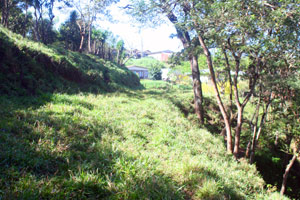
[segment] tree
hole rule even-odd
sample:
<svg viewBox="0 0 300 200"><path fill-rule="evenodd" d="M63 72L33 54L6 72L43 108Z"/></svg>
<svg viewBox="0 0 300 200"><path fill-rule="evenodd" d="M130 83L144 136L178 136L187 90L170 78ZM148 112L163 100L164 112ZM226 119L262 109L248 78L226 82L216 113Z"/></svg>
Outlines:
<svg viewBox="0 0 300 200"><path fill-rule="evenodd" d="M142 24L149 22L153 25L154 24L158 24L162 21L161 17L163 17L173 24L176 30L177 36L182 43L184 48L187 53L191 68L193 81L194 100L195 110L201 124L205 123L204 122L203 97L200 77L200 73L198 65L198 57L193 50L195 49L192 42L193 38L193 33L189 32L189 28L186 20L188 15L187 10L183 9L176 9L181 6L177 3L180 1L174 1L158 0L146 2L142 0L132 0L132 5L126 7L130 8L129 13Z"/></svg>
<svg viewBox="0 0 300 200"><path fill-rule="evenodd" d="M117 63L120 65L121 64L124 57L124 52L125 48L124 46L125 44L123 40L119 40L116 45L117 51Z"/></svg>
<svg viewBox="0 0 300 200"><path fill-rule="evenodd" d="M76 10L79 13L80 17L77 21L77 24L80 30L81 41L79 49L80 52L84 51L83 50L83 45L85 37L87 30L88 40L88 52L91 53L91 46L92 26L93 24L99 14L104 14L105 16L109 16L109 14L106 9L109 6L114 3L116 3L120 0L92 0L84 1L76 0L72 0L70 3Z"/></svg>
<svg viewBox="0 0 300 200"><path fill-rule="evenodd" d="M31 23L32 19L32 15L31 14L26 12L26 9L24 14L23 10L24 8L23 2L19 1L13 1L7 12L8 12L5 21L6 21L4 26L16 33L22 34L24 37L26 33L28 33L32 25Z"/></svg>
<svg viewBox="0 0 300 200"><path fill-rule="evenodd" d="M16 5L20 2L16 0L1 0L0 3L1 13L2 11L1 19L1 23L4 27L8 27L9 25L10 10L15 7L16 7Z"/></svg>
<svg viewBox="0 0 300 200"><path fill-rule="evenodd" d="M233 150L235 157L239 156L241 130L242 130L244 109L254 92L261 74L265 72L264 68L269 66L265 61L264 52L270 51L267 45L268 41L276 36L276 32L271 30L269 26L276 26L276 22L268 20L276 14L266 8L265 4L259 1L247 2L241 2L233 0L224 2L222 1L192 1L176 1L180 6L181 10L187 14L190 29L195 30L201 46L207 58L207 64L210 71L212 81L216 96L217 101L224 120L227 136L227 150L230 154ZM228 70L232 64L234 67L234 74L233 79L228 72L228 78L232 84L234 95L234 101L237 108L234 144L234 150L233 147L231 129L231 120L229 116L230 110L226 109L223 98L220 94L217 84L215 72L215 67L213 61L213 56L210 51L211 48L215 48L222 49ZM246 77L249 84L249 90L243 100L238 89L238 84L241 71L248 72ZM251 62L246 69L242 69L241 62L242 58L250 54ZM277 49L280 43L276 43Z"/></svg>
<svg viewBox="0 0 300 200"><path fill-rule="evenodd" d="M69 49L75 51L79 49L81 39L80 36L80 30L76 23L77 19L78 19L78 15L76 11L72 11L69 18L65 23L61 25L60 30L61 40L65 42L65 46Z"/></svg>

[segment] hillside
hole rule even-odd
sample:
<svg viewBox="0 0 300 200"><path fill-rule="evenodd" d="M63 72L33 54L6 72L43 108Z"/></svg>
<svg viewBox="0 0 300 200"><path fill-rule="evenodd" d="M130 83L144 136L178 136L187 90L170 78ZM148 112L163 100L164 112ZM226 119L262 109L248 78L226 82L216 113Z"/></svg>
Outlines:
<svg viewBox="0 0 300 200"><path fill-rule="evenodd" d="M62 46L56 45L48 46L25 39L21 36L13 33L0 25L0 94L20 95L33 94L40 94L44 92L62 91L75 92L79 90L84 91L113 91L119 88L135 88L140 86L138 77L126 68L118 66L113 63L105 61L94 56L82 54L64 49Z"/></svg>
<svg viewBox="0 0 300 200"><path fill-rule="evenodd" d="M227 155L221 138L210 133L205 129L199 128L194 115L187 115L191 107L192 92L190 87L172 86L164 82L154 81L143 81L142 87L136 75L124 68L95 57L68 51L58 46L47 46L29 41L0 27L0 116L0 199L280 199L279 195L265 190L265 184L255 168L244 160L236 161L232 156ZM145 88L142 90L130 90L134 88Z"/></svg>

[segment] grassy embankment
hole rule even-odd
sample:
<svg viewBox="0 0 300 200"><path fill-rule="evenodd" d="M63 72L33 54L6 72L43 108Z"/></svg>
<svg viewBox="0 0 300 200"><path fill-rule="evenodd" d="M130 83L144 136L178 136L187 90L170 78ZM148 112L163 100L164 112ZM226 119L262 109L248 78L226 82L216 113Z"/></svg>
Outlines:
<svg viewBox="0 0 300 200"><path fill-rule="evenodd" d="M6 42L1 40L7 48L0 47L2 55L11 56L1 60L0 135L0 199L163 199L275 199L278 194L269 194L263 190L264 183L253 166L243 161L237 162L230 156L226 155L224 145L221 140L187 119L180 106L189 109L191 98L190 89L172 87L165 83L147 81L143 83L147 89L141 91L125 90L131 85L113 80L113 70L120 72L121 80L129 80L135 77L125 69L115 66L97 65L93 62L95 73L91 73L90 69L81 68L81 64L94 59L72 52L57 53L56 48L41 46L35 43L18 41L18 36L13 36ZM94 88L100 91L112 91L113 86L123 88L122 92L95 94ZM66 66L79 73L73 76L59 71ZM84 62L72 65L70 60L82 57L86 57ZM59 64L55 57L44 53L48 49L64 61ZM101 77L101 69L108 71L110 82L105 82L105 76ZM40 58L49 58L52 64L48 66ZM0 32L3 39L5 30ZM10 95L3 95L6 91ZM9 67L14 67L11 72ZM194 116L188 116L191 120Z"/></svg>
<svg viewBox="0 0 300 200"><path fill-rule="evenodd" d="M19 95L34 95L46 92L61 92L76 93L79 91L94 92L114 91L118 89L139 87L140 85L138 77L126 68L118 66L113 63L99 59L95 56L82 54L66 50L61 46L48 46L25 39L21 36L13 33L6 29L0 26L0 89L0 94Z"/></svg>
<svg viewBox="0 0 300 200"><path fill-rule="evenodd" d="M44 95L37 98L27 97L22 99L14 97L1 97L1 143L0 165L1 171L0 194L4 199L17 198L27 198L31 199L46 198L60 199L68 198L147 199L182 199L186 198L199 199L257 199L259 195L265 194L262 188L264 184L254 167L242 161L238 163L230 156L226 155L224 146L221 139L215 137L206 131L188 121L169 97L178 98L190 95L189 91L166 87L161 87L137 92L117 93L100 95L86 94L78 94L74 95L62 94Z"/></svg>

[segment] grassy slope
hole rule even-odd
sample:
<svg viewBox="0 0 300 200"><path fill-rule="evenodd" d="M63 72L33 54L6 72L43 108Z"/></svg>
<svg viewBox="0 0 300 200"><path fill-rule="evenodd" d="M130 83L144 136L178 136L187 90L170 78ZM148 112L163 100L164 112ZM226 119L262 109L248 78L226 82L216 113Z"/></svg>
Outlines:
<svg viewBox="0 0 300 200"><path fill-rule="evenodd" d="M122 93L92 94L96 92L111 91L121 88L134 88L139 86L138 77L126 69L93 57L69 51L57 46L52 47L29 41L5 29L0 26L0 176L0 199L157 199L255 199L260 198L275 199L279 196L267 197L263 189L264 184L254 167L242 161L238 163L230 156L226 155L222 140L213 136L205 130L199 128L193 115L186 116L191 111L190 98L190 89L171 87L163 82L144 81L144 86L149 89L141 91L129 91L125 89Z"/></svg>
<svg viewBox="0 0 300 200"><path fill-rule="evenodd" d="M86 55L70 51L58 46L48 46L25 39L21 36L13 33L1 26L0 27L0 94L20 95L35 94L46 92L60 91L77 92L79 88L82 91L112 91L122 87L132 88L140 85L138 77L134 74L124 67L120 67L114 64L97 58L90 55Z"/></svg>
<svg viewBox="0 0 300 200"><path fill-rule="evenodd" d="M182 89L172 88L160 82L160 86L147 81L144 85L149 89L136 92L115 93L98 95L88 94L79 94L75 95L61 94L43 95L38 98L0 97L0 128L0 199L38 199L97 199L101 198L108 199L260 199L280 199L277 195L268 198L263 190L264 182L259 176L255 168L242 161L238 164L231 156L227 156L221 139L217 138L186 119L180 109L172 102L191 95L189 91Z"/></svg>

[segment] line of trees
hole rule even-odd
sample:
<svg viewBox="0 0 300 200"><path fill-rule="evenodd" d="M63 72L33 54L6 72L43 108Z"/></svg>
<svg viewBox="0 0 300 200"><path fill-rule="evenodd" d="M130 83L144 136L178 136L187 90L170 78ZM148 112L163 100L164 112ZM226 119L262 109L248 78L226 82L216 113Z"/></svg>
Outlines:
<svg viewBox="0 0 300 200"><path fill-rule="evenodd" d="M281 193L285 193L285 183L290 169L299 153L299 126L295 125L299 123L299 102L298 98L299 88L295 80L299 79L300 21L300 3L292 0L280 1L261 1L257 0L251 1L229 0L224 1L214 0L203 1L193 0L155 0L151 1L131 0L131 5L127 7L129 12L137 21L154 24L163 20L171 22L174 26L178 37L182 42L185 54L190 63L193 81L195 111L199 118L201 124L205 123L204 118L203 96L197 59L200 54L205 55L206 59L206 64L209 70L216 100L224 122L224 128L222 132L227 145L227 152L234 155L237 159L242 156L242 148L247 150L245 157L250 158L250 163L254 162L255 152L262 134L266 128L271 129L271 133L275 131L273 127L276 120L277 124L276 130L280 127L282 139L289 148L293 146L293 157L285 172ZM230 84L230 96L222 95L219 90L216 74L217 62L222 62L224 66L223 75ZM243 133L246 120L244 117L246 105L251 101L257 104L252 118L248 123L252 136ZM247 82L248 88L246 92L242 93L239 88L240 81ZM242 64L245 59L250 60L246 66ZM219 52L217 60L217 52ZM283 118L288 120L280 120Z"/></svg>
<svg viewBox="0 0 300 200"><path fill-rule="evenodd" d="M74 0L70 1L62 0L1 0L0 2L1 24L5 27L30 39L46 44L59 43L63 43L66 49L93 54L107 60L113 61L119 64L122 64L125 57L125 52L124 41L120 39L111 32L98 28L94 25L99 16L107 18L111 17L106 7L118 2L118 0L90 0L86 1ZM73 10L70 14L69 18L59 27L58 31L54 29L54 24L55 18L54 13L54 9L61 10Z"/></svg>

